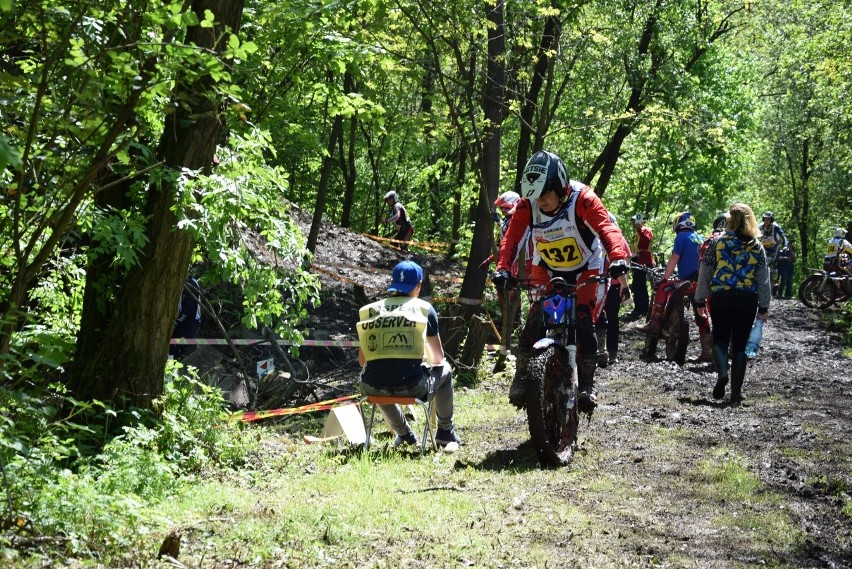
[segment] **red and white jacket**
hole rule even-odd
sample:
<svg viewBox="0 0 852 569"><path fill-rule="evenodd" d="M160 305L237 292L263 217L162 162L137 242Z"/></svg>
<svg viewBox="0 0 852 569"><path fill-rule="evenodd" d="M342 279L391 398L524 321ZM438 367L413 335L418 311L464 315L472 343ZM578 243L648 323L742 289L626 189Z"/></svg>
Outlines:
<svg viewBox="0 0 852 569"><path fill-rule="evenodd" d="M509 270L517 259L521 243L526 231L530 230L533 252L533 265L547 269L555 273L578 273L584 270L603 270L604 255L609 256L609 261L629 260L630 252L619 229L609 218L607 210L592 188L575 180L571 180L567 197L554 215L550 217L539 210L537 202L522 198L513 215L508 230L502 240L496 270Z"/></svg>

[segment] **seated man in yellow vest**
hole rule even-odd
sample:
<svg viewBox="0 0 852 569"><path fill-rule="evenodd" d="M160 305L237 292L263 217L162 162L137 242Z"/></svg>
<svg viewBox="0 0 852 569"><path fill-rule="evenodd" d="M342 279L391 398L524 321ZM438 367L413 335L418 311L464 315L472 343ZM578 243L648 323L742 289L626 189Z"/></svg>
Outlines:
<svg viewBox="0 0 852 569"><path fill-rule="evenodd" d="M454 400L451 368L445 359L438 327L438 316L431 304L418 298L423 278L422 267L411 261L402 261L394 267L391 286L387 290L393 294L387 298L360 308L357 329L360 345L358 360L363 369L361 375L361 392L366 395L390 395L413 396L426 401L429 393L434 392L433 406L436 412L438 426L435 436L435 443L442 447L456 448L461 442L454 430L453 417ZM410 428L399 405L382 405L380 409L387 422L397 435L394 446L418 443L416 436Z"/></svg>

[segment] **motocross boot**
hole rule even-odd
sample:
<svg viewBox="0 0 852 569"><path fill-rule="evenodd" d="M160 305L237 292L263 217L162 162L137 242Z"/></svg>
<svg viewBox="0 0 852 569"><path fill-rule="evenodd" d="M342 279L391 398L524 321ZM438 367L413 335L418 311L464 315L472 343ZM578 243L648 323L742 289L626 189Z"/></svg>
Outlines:
<svg viewBox="0 0 852 569"><path fill-rule="evenodd" d="M657 344L662 332L662 322L664 306L656 303L652 307L651 315L649 320L645 325L637 327L637 330L646 333L646 342L645 346L640 353L640 359L647 361L654 361L656 358L656 350Z"/></svg>
<svg viewBox="0 0 852 569"><path fill-rule="evenodd" d="M509 400L511 404L520 409L525 406L525 380L527 373L529 358L529 354L517 352L516 359L516 372L509 390Z"/></svg>
<svg viewBox="0 0 852 569"><path fill-rule="evenodd" d="M607 367L609 363L609 355L606 349L606 336L607 332L605 327L601 329L596 329L595 333L597 340L597 365L603 368Z"/></svg>
<svg viewBox="0 0 852 569"><path fill-rule="evenodd" d="M654 303L652 307L651 314L648 322L643 325L636 327L637 331L649 333L647 335L658 338L661 336L662 330L662 319L665 306L660 304Z"/></svg>
<svg viewBox="0 0 852 569"><path fill-rule="evenodd" d="M741 403L743 399L741 392L748 360L747 355L743 352L739 352L732 355L731 374L731 386L730 401L732 405Z"/></svg>
<svg viewBox="0 0 852 569"><path fill-rule="evenodd" d="M618 363L618 350L616 347L615 349L609 350L608 353L608 364L611 365Z"/></svg>
<svg viewBox="0 0 852 569"><path fill-rule="evenodd" d="M721 345L713 345L713 358L714 358L717 370L717 381L712 393L713 399L720 399L724 398L725 388L729 380L728 375L727 362L728 358L727 351L727 346Z"/></svg>
<svg viewBox="0 0 852 569"><path fill-rule="evenodd" d="M578 383L578 389L577 408L580 413L584 413L590 416L597 406L596 397L594 386L594 377L597 365L597 358L580 357L577 361Z"/></svg>
<svg viewBox="0 0 852 569"><path fill-rule="evenodd" d="M713 361L713 349L712 336L711 332L708 331L700 335L701 354L697 357L696 362L709 362Z"/></svg>

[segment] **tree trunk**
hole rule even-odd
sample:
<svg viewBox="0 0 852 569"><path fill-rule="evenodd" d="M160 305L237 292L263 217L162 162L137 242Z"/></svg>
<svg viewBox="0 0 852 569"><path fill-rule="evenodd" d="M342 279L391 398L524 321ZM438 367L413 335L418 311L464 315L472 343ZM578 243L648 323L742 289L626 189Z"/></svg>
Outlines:
<svg viewBox="0 0 852 569"><path fill-rule="evenodd" d="M343 136L340 137L339 154L340 167L345 181L345 186L340 225L345 228L350 228L351 224L351 212L354 196L357 171L355 163L356 139L358 120L357 115L354 113L349 122L348 144L344 153ZM344 76L344 89L346 93L354 92L356 88L354 80L350 72L347 71Z"/></svg>
<svg viewBox="0 0 852 569"><path fill-rule="evenodd" d="M491 212L490 206L496 199L500 181L500 155L506 74L503 62L505 51L504 2L499 0L488 10L487 17L491 25L488 26L488 54L487 77L484 90L483 109L488 126L483 134L483 143L480 166L482 180L476 213L476 222L465 274L460 293L461 298L477 300L482 298L487 276L477 268L483 260L490 255L493 240ZM475 304L465 304L468 319L479 311L479 306Z"/></svg>
<svg viewBox="0 0 852 569"><path fill-rule="evenodd" d="M337 115L334 120L332 131L330 135L328 146L328 153L324 159L321 174L317 195L317 199L307 242L307 249L313 254L316 250L318 236L327 197L327 192L329 180L334 162L332 157L335 146L342 135L343 123L343 119L342 115Z"/></svg>
<svg viewBox="0 0 852 569"><path fill-rule="evenodd" d="M469 320L468 327L468 331L461 354L459 358L459 363L466 367L473 368L477 368L483 354L485 345L491 332L491 322L480 316L474 316Z"/></svg>
<svg viewBox="0 0 852 569"><path fill-rule="evenodd" d="M111 401L121 406L126 405L148 408L154 399L162 394L165 363L181 290L186 276L193 245L192 234L176 229L176 217L172 211L176 196L176 187L169 181L149 193L145 208L149 241L144 249L139 266L114 278L116 291L114 303L104 310L91 304L96 295L98 283L87 275L86 299L90 304L84 310L69 386L78 398ZM168 115L157 153L167 167L173 169L209 170L222 126L217 103L210 98L211 78L203 75L191 84L177 87L173 97L182 101L173 114ZM221 50L216 38L226 40L225 28L238 32L243 9L243 0L194 0L192 8L202 21L206 10L214 13L216 24L213 28L193 27L187 33L187 41L203 48Z"/></svg>
<svg viewBox="0 0 852 569"><path fill-rule="evenodd" d="M531 149L532 141L535 130L533 126L538 106L538 98L545 81L552 60L549 55L558 41L560 32L560 21L557 15L552 15L546 19L543 33L539 43L536 62L529 89L526 94L524 105L521 111L520 129L516 162L516 174L513 188L517 190L520 186L520 182L526 162L532 154ZM555 0L551 2L551 7L555 8ZM539 148L532 148L533 152Z"/></svg>

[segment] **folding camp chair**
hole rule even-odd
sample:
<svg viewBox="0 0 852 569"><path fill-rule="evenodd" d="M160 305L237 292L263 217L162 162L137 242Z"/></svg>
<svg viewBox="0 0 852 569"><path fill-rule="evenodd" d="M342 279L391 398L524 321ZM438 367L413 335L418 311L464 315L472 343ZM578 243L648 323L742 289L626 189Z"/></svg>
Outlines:
<svg viewBox="0 0 852 569"><path fill-rule="evenodd" d="M437 450L431 419L433 399L431 393L426 402L413 396L401 396L367 395L365 401L371 405L369 420L365 420L366 439L365 446L365 450L369 450L371 442L371 435L374 422L377 405L390 405L394 404L401 405L420 405L424 412L425 427L421 441L421 456L425 454L425 450L427 442L427 435L431 442L433 450Z"/></svg>

